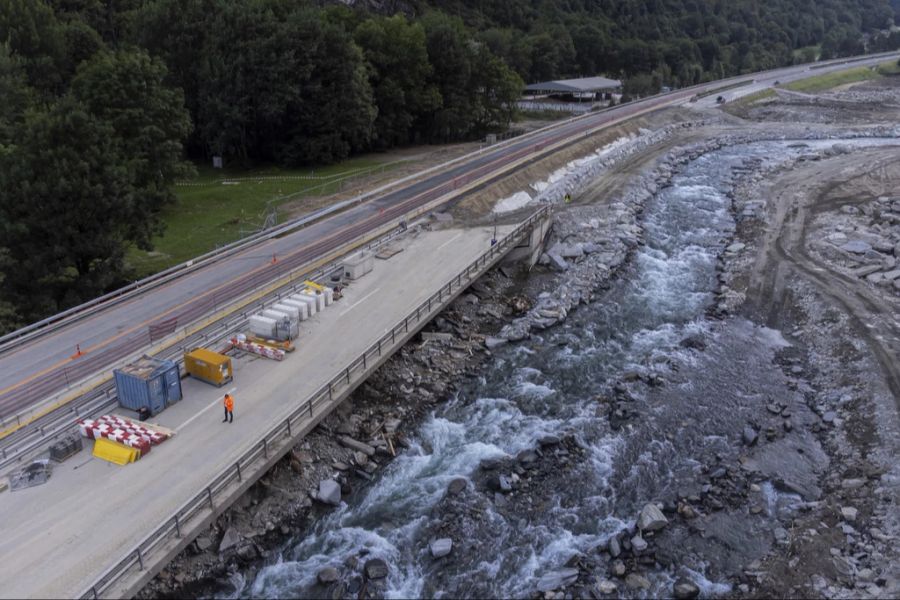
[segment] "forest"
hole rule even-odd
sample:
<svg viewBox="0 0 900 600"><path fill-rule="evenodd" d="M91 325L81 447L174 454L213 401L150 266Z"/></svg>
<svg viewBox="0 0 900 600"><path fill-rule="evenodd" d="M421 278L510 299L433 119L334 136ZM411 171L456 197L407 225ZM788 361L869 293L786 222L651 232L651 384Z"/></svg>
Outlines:
<svg viewBox="0 0 900 600"><path fill-rule="evenodd" d="M161 226L160 212L173 201L172 183L191 176L195 164L220 155L228 165L278 164L288 166L330 164L357 154L412 144L436 144L475 139L509 127L524 82L600 74L622 79L629 97L782 65L899 47L900 35L885 33L900 10L900 0L409 0L310 1L304 0L3 0L0 4L0 332L10 330L88 300L130 279L124 255L130 244L147 250Z"/></svg>

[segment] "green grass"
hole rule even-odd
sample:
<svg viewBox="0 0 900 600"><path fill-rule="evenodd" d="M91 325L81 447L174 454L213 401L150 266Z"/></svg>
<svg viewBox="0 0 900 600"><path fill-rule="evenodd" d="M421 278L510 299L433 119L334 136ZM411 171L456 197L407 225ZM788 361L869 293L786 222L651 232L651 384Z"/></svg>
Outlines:
<svg viewBox="0 0 900 600"><path fill-rule="evenodd" d="M131 247L127 255L128 263L134 268L136 277L141 278L192 258L248 235L262 227L269 207L276 209L279 223L285 219L284 205L303 196L324 196L339 191L341 180L347 177L393 168L396 164L370 157L359 157L331 166L312 169L283 169L268 167L245 170L213 169L209 167L198 167L198 177L175 185L176 203L165 210L162 216L166 227L164 234L153 240L154 250L148 253Z"/></svg>
<svg viewBox="0 0 900 600"><path fill-rule="evenodd" d="M741 116L742 111L755 103L776 96L775 90L769 88L748 94L743 96L725 104L721 107L727 112L737 116Z"/></svg>
<svg viewBox="0 0 900 600"><path fill-rule="evenodd" d="M879 64L876 69L879 74L885 76L891 76L900 75L900 62L892 60Z"/></svg>
<svg viewBox="0 0 900 600"><path fill-rule="evenodd" d="M882 75L877 71L868 67L857 67L849 69L820 75L803 79L785 84L783 87L789 90L807 93L815 93L829 90L842 85L870 80L879 78Z"/></svg>

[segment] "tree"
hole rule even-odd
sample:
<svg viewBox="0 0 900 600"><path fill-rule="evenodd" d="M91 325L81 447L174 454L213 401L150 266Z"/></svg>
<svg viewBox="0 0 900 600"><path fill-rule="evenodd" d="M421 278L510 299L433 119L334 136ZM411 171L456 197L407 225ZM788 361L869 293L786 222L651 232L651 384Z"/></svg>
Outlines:
<svg viewBox="0 0 900 600"><path fill-rule="evenodd" d="M33 320L94 297L119 281L123 272L124 243L135 229L133 222L139 209L126 162L121 155L114 128L72 98L65 98L46 112L32 113L19 132L17 150L0 157L0 245L15 268L6 270L0 289L0 297L20 308L22 318Z"/></svg>
<svg viewBox="0 0 900 600"><path fill-rule="evenodd" d="M123 161L120 166L128 171L134 201L131 213L132 220L128 237L142 248L149 249L151 236L160 231L159 211L175 199L171 187L175 179L189 174L192 168L182 159L182 142L191 129L181 90L169 89L164 83L166 71L161 62L151 58L145 51L120 51L100 54L80 69L72 84L71 94L89 114L110 127L116 143L117 156Z"/></svg>
<svg viewBox="0 0 900 600"><path fill-rule="evenodd" d="M33 101L33 92L27 84L25 70L20 59L10 55L8 46L0 44L0 154L10 151L16 139L16 131L23 121L27 109Z"/></svg>
<svg viewBox="0 0 900 600"><path fill-rule="evenodd" d="M355 41L361 47L368 66L368 76L378 111L374 124L375 132L374 143L377 148L384 149L410 142L414 124L441 105L440 93L429 80L432 70L428 57L424 30L421 25L408 22L401 14L388 18L368 19L359 26L354 34Z"/></svg>
<svg viewBox="0 0 900 600"><path fill-rule="evenodd" d="M473 80L470 86L474 96L472 100L473 112L473 132L479 136L492 130L497 131L507 129L516 110L516 103L521 96L524 85L524 81L501 60L484 47L479 47L474 51L472 72Z"/></svg>
<svg viewBox="0 0 900 600"><path fill-rule="evenodd" d="M46 101L50 101L64 91L67 81L64 75L65 49L61 28L52 10L44 3L37 0L4 0L0 5L0 43L8 44L10 53L19 57L26 72L29 84L41 94Z"/></svg>

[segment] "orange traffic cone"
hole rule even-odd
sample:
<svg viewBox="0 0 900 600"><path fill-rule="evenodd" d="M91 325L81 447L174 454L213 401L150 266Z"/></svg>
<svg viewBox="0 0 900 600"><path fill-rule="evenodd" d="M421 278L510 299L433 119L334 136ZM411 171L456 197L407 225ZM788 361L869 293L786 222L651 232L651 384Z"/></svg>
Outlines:
<svg viewBox="0 0 900 600"><path fill-rule="evenodd" d="M84 355L84 354L80 349L80 344L76 344L76 353L70 357L73 359L75 359L80 357Z"/></svg>

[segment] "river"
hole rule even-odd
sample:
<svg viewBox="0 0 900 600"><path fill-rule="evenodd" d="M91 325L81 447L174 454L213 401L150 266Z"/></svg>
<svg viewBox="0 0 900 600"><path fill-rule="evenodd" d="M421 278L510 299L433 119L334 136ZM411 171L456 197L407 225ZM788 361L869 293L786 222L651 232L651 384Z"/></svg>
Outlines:
<svg viewBox="0 0 900 600"><path fill-rule="evenodd" d="M338 508L286 543L281 553L246 581L238 575L232 597L331 597L334 592L315 583L318 570L330 565L345 573L343 596L356 598L362 578L348 575L348 557L383 558L391 569L379 592L387 597L534 597L537 579L561 567L576 553L590 554L613 535L631 527L642 506L649 501L668 503L700 491L718 464L734 465L740 450L741 430L773 398L797 402L795 419L803 420L803 406L772 359L776 351L788 345L780 334L738 317L723 322L706 317L717 286L717 261L736 228L729 195L736 173L751 163L763 167L805 150L784 142L766 142L718 150L693 160L644 206L645 245L637 249L628 269L593 304L576 309L566 322L522 343L498 348L483 377L425 419L411 440L413 446L390 463L371 485L360 488ZM454 539L453 561L444 566L430 557L428 543L450 480L461 476L475 482L481 461L533 448L542 435L573 436L585 451L549 489L535 489L535 510L494 508L504 501L485 491L488 527L465 530L466 539ZM681 527L660 543L658 562L643 573L652 586L641 595L668 596L675 576L688 575L708 594L727 593L726 576L767 550L775 511L799 501L799 495L780 492L764 481L761 493L767 502L761 517L750 519L745 508L725 506L719 519L707 520L704 539ZM628 385L638 416L615 430L598 411L597 395L605 395L627 372L656 373L666 382L663 386ZM704 340L701 352L680 343L691 336ZM817 456L814 442L810 440L808 456Z"/></svg>

